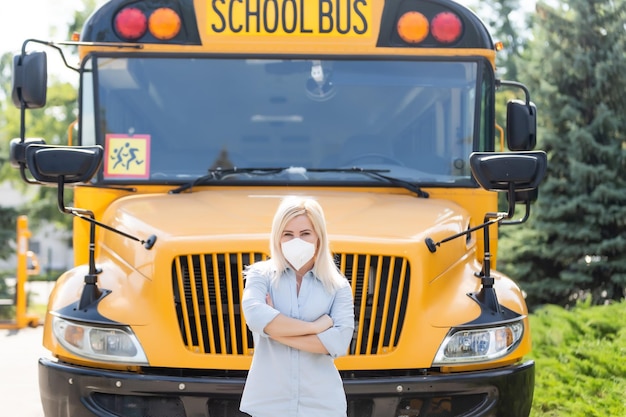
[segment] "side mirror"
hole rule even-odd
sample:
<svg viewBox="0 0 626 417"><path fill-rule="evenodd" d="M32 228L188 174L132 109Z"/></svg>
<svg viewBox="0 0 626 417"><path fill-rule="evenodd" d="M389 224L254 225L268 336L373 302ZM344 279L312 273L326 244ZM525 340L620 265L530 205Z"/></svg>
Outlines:
<svg viewBox="0 0 626 417"><path fill-rule="evenodd" d="M470 155L470 168L475 178L482 188L490 191L507 192L508 206L508 213L499 213L497 215L506 214L506 219L511 219L515 213L516 202L524 202L526 208L524 217L520 220L510 221L497 220L502 224L519 224L524 222L528 219L530 212L530 203L537 197L535 193L547 170L547 154L542 151L528 151L526 152L504 153L482 152L475 152Z"/></svg>
<svg viewBox="0 0 626 417"><path fill-rule="evenodd" d="M537 129L536 106L531 102L527 103L520 100L512 100L507 103L507 144L509 149L513 151L531 151L536 145L536 133Z"/></svg>
<svg viewBox="0 0 626 417"><path fill-rule="evenodd" d="M547 168L547 154L542 151L529 152L510 153L475 152L470 155L470 167L473 174L480 186L488 191L508 192L509 209L507 213L487 213L484 223L448 237L436 242L429 236L424 240L429 252L434 253L441 244L480 229L484 229L485 254L489 252L489 226L496 223L504 225L519 224L524 222L528 219L530 212L530 203L536 196L538 184L544 179ZM515 212L515 202L526 202L526 213L521 220L506 221L512 218ZM484 278L489 278L490 257L484 256ZM483 281L483 286L489 281ZM490 285L494 285L492 279Z"/></svg>
<svg viewBox="0 0 626 417"><path fill-rule="evenodd" d="M9 158L10 163L13 168L19 168L26 163L25 151L27 147L34 144L45 145L45 140L40 138L27 138L23 141L19 138L15 138L10 141Z"/></svg>
<svg viewBox="0 0 626 417"><path fill-rule="evenodd" d="M516 203L531 203L536 201L538 197L538 188L534 188L536 189L521 191L515 191L514 194L514 198Z"/></svg>
<svg viewBox="0 0 626 417"><path fill-rule="evenodd" d="M46 105L47 85L47 58L45 52L38 51L14 55L13 63L12 92L12 102L18 109L23 107L31 109L40 108Z"/></svg>
<svg viewBox="0 0 626 417"><path fill-rule="evenodd" d="M480 186L485 189L491 191L505 191L512 192L529 191L537 188L539 184L544 178L547 168L547 156L545 152L541 151L530 151L526 152L506 153L480 152L475 152L470 155L470 167L473 174Z"/></svg>
<svg viewBox="0 0 626 417"><path fill-rule="evenodd" d="M60 179L64 184L70 183L87 182L93 177L100 166L103 158L103 149L100 145L82 147L72 146L38 145L34 144L27 147L25 151L26 161L26 165L34 178L38 181L44 183L59 183Z"/></svg>

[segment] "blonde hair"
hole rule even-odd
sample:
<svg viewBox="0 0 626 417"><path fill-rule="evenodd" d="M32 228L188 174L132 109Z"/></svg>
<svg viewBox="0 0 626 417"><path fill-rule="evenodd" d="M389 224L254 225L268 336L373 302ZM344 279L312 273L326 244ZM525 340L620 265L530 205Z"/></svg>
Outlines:
<svg viewBox="0 0 626 417"><path fill-rule="evenodd" d="M346 282L346 278L342 275L334 261L328 238L324 213L322 208L316 200L307 197L289 196L282 200L274 216L270 238L270 253L278 277L290 266L281 252L281 236L288 222L300 215L307 215L319 240L314 265L312 270L314 274L323 284L327 291L332 292L338 289Z"/></svg>

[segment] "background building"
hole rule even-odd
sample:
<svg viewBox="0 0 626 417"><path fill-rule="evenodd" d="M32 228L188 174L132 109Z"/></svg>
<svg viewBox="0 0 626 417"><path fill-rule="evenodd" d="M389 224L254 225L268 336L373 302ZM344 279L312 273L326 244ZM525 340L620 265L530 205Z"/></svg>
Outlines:
<svg viewBox="0 0 626 417"><path fill-rule="evenodd" d="M66 270L72 267L73 261L73 251L71 241L71 232L67 230L62 230L51 223L45 222L41 223L36 229L33 225L33 221L29 219L29 228L32 234L29 243L29 250L33 251L38 257L41 268L41 274L44 275L55 270ZM0 183L0 205L12 207L18 207L27 203L31 200L33 192L36 192L36 188L30 187L23 192L12 187L9 182ZM14 270L16 266L16 256L14 255L6 259L0 259L0 271L7 271Z"/></svg>

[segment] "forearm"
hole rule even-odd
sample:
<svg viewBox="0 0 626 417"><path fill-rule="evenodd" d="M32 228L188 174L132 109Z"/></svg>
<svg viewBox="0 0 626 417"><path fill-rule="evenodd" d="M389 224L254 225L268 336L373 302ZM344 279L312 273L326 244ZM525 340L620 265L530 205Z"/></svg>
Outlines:
<svg viewBox="0 0 626 417"><path fill-rule="evenodd" d="M321 323L319 319L313 322L309 322L289 317L281 313L276 316L264 329L264 332L272 337L297 336L314 335L333 325L331 320L330 324L324 328L320 327Z"/></svg>
<svg viewBox="0 0 626 417"><path fill-rule="evenodd" d="M329 353L318 337L315 335L306 335L302 336L271 336L271 338L283 344L296 349L312 353L325 354Z"/></svg>

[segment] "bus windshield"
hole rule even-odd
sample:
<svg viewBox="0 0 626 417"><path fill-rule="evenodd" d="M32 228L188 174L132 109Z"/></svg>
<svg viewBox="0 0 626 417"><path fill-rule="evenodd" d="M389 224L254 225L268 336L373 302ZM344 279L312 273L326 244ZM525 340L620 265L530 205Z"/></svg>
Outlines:
<svg viewBox="0 0 626 417"><path fill-rule="evenodd" d="M105 146L105 163L98 182L183 183L215 169L289 168L296 167L311 174L291 176L288 180L316 184L376 181L366 176L348 176L341 168L377 169L389 176L417 183L455 186L471 184L468 155L489 143L476 137L486 101L481 80L482 65L480 60L448 61L393 59L292 59L189 57L131 57L123 55L94 55L83 73L83 92L81 112L82 145L97 143ZM284 176L277 175L247 175L231 179L242 181L285 182Z"/></svg>

